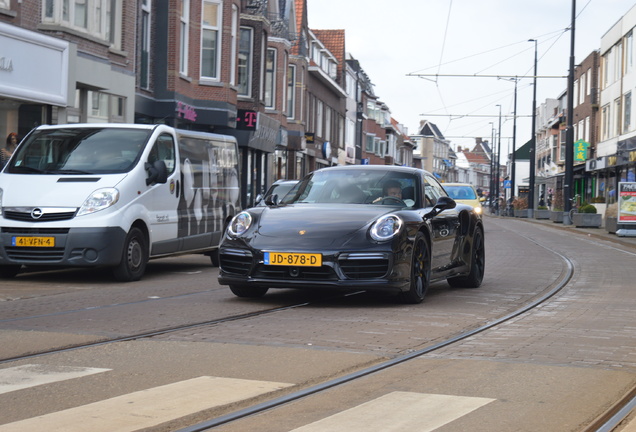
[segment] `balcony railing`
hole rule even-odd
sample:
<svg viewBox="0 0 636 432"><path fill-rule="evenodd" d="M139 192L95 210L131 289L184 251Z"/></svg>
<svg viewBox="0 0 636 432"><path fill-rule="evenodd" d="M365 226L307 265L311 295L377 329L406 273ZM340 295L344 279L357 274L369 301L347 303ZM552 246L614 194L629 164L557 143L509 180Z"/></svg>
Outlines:
<svg viewBox="0 0 636 432"><path fill-rule="evenodd" d="M276 37L283 38L293 42L296 38L295 29L290 29L289 24L289 19L278 13L272 13L268 12L268 0L245 0L242 12L247 15L251 15L265 17L271 23L270 32L271 36Z"/></svg>

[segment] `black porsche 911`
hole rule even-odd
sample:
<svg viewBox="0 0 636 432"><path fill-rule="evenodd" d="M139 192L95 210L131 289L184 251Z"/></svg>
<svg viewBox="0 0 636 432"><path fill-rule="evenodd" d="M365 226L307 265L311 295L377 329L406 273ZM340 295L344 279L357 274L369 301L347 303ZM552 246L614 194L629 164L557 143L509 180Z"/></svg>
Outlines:
<svg viewBox="0 0 636 432"><path fill-rule="evenodd" d="M484 230L482 220L470 206L457 203L447 195L441 184L429 172L415 168L374 165L352 165L331 167L314 171L297 184L280 202L276 196L268 197L267 206L249 208L236 215L230 223L219 248L220 269L219 282L240 297L261 297L271 288L317 288L324 287L394 293L405 303L421 303L431 282L446 279L452 287L478 288L481 284L485 268Z"/></svg>

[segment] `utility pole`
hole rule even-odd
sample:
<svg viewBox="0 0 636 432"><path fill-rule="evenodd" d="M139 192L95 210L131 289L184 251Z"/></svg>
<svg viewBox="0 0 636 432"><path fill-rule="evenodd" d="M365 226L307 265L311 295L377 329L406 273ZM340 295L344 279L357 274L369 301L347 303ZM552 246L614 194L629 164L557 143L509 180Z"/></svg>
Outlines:
<svg viewBox="0 0 636 432"><path fill-rule="evenodd" d="M490 186L489 191L490 211L492 214L495 207L495 189L494 182L495 166L494 162L495 160L495 147L494 122L488 122L491 126L490 156Z"/></svg>
<svg viewBox="0 0 636 432"><path fill-rule="evenodd" d="M495 189L496 187L497 210L497 214L499 215L501 210L499 206L500 184L500 163L501 141L501 104L496 104L499 108L499 115L498 138L497 147L496 172L496 176L495 183L496 181ZM505 206L505 201L504 204Z"/></svg>
<svg viewBox="0 0 636 432"><path fill-rule="evenodd" d="M537 39L530 39L529 42L534 42L534 70L533 91L532 114L531 139L529 152L530 156L529 175L528 210L528 218L534 218L534 206L535 184L536 158L536 109L537 77Z"/></svg>
<svg viewBox="0 0 636 432"><path fill-rule="evenodd" d="M515 156L516 146L516 125L517 103L517 89L518 79L515 79L514 102L514 108L513 112L514 116L513 121L513 140L512 145L511 168L510 178L511 184L511 198L514 198L515 194L515 186L516 164Z"/></svg>
<svg viewBox="0 0 636 432"><path fill-rule="evenodd" d="M565 173L563 193L564 205L564 216L563 221L564 225L571 225L572 221L570 220L569 211L572 207L573 187L573 153L574 139L573 120L574 116L573 109L573 102L574 96L573 92L574 84L574 73L575 61L574 57L575 35L576 0L572 0L571 36L568 83L567 98L567 123L565 148L566 152L565 157Z"/></svg>

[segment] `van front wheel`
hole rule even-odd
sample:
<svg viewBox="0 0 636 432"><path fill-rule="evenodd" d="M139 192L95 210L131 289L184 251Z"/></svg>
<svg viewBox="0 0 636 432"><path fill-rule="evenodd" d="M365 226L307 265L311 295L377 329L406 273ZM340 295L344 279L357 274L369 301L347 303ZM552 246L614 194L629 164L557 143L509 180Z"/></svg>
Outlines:
<svg viewBox="0 0 636 432"><path fill-rule="evenodd" d="M113 275L117 281L124 282L137 281L143 276L148 259L148 250L146 238L144 234L139 228L133 227L128 234L125 241L120 263L113 269Z"/></svg>

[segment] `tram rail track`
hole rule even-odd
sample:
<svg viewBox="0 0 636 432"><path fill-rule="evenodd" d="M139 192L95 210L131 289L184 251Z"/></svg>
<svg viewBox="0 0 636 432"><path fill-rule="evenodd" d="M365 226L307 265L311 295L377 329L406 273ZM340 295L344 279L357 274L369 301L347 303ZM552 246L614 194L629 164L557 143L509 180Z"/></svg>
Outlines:
<svg viewBox="0 0 636 432"><path fill-rule="evenodd" d="M178 430L177 432L201 432L266 411L335 387L340 386L396 366L461 341L482 332L504 323L535 308L555 295L567 285L574 273L574 266L571 260L558 252L550 251L559 257L565 264L565 270L549 290L525 305L514 311L471 330L466 331L429 346L408 353L346 375L293 392L225 415ZM532 239L526 237L526 239L542 247Z"/></svg>

